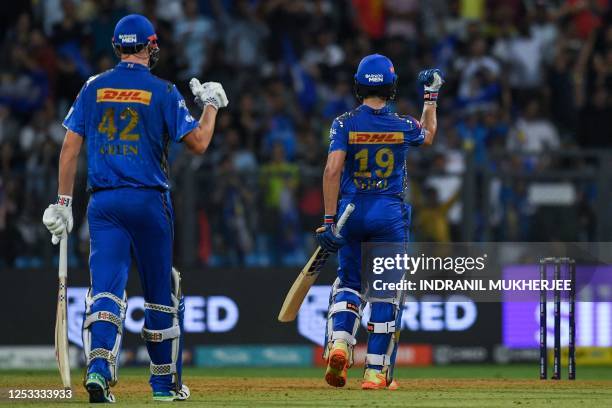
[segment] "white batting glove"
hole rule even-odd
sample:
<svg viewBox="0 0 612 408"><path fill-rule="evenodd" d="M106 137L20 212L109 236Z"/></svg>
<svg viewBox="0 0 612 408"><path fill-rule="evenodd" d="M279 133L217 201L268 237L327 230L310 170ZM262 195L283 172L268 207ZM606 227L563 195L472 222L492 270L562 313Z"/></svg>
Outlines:
<svg viewBox="0 0 612 408"><path fill-rule="evenodd" d="M63 195L59 195L56 203L50 205L44 212L42 221L43 223L52 235L52 242L55 246L59 242L63 235L71 232L73 227L73 220L71 204L72 204L72 197Z"/></svg>
<svg viewBox="0 0 612 408"><path fill-rule="evenodd" d="M217 82L208 82L201 84L199 80L195 78L192 78L189 83L190 88L195 98L195 102L202 108L210 105L218 109L226 107L229 101L221 84Z"/></svg>

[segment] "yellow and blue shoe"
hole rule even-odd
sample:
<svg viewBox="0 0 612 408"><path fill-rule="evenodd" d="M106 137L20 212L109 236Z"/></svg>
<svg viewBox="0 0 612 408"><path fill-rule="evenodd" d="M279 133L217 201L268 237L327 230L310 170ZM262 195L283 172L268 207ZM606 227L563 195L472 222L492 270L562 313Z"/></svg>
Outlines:
<svg viewBox="0 0 612 408"><path fill-rule="evenodd" d="M386 375L380 370L375 369L371 368L367 368L364 373L364 378L362 384L362 390L372 390L381 389L396 390L399 388L399 384L394 378L388 385L387 382Z"/></svg>
<svg viewBox="0 0 612 408"><path fill-rule="evenodd" d="M329 354L325 376L325 379L328 384L335 387L342 387L346 384L348 365L348 358L349 354L347 342L338 340L334 342Z"/></svg>
<svg viewBox="0 0 612 408"><path fill-rule="evenodd" d="M111 392L109 387L108 382L105 377L97 373L89 373L86 378L85 383L85 387L89 395L89 403L115 403L115 398Z"/></svg>
<svg viewBox="0 0 612 408"><path fill-rule="evenodd" d="M182 401L187 400L190 396L190 391L188 387L184 384L182 384L181 390L177 391L172 390L168 391L159 392L153 392L153 400L159 402L165 402Z"/></svg>

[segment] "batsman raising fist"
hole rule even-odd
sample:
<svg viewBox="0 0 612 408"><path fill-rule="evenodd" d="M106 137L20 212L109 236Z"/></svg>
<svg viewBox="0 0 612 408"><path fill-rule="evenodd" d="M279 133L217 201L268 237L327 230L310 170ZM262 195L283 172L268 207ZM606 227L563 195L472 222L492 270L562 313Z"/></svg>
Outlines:
<svg viewBox="0 0 612 408"><path fill-rule="evenodd" d="M88 189L91 194L87 212L91 241L90 267L91 287L86 299L86 314L83 326L83 340L87 363L85 386L91 402L115 402L109 387L117 383L117 372L123 325L127 306L125 289L133 254L136 261L144 293L145 322L142 332L150 358L150 383L155 401L185 400L189 397L189 389L182 382L182 323L184 307L179 274L172 266L174 214L170 198L167 161L169 142L183 142L191 152L202 154L211 142L218 109L227 106L228 100L220 83L201 83L194 78L189 85L203 111L198 122L192 116L176 86L149 73L159 57L156 33L151 22L141 15L132 14L121 19L115 27L112 44L116 54L121 60L115 68L90 78L82 88L64 122L67 129L60 157L58 198L44 213L43 222L52 234L52 240L55 245L62 235L71 231L73 224L71 206L78 155L84 141L88 146Z"/></svg>
<svg viewBox="0 0 612 408"><path fill-rule="evenodd" d="M405 158L411 148L433 143L436 130L436 103L439 90L443 83L441 71L434 69L422 71L417 80L424 86L425 98L421 120L393 113L388 104L396 94L397 78L391 61L385 56L374 54L362 59L355 75L355 94L362 103L359 107L336 118L331 127L329 152L323 178L323 188L325 213L323 226L316 230L320 247L330 252L338 252L338 276L332 288L327 323L325 356L327 360L325 379L331 386L342 387L346 384L347 370L353 363L353 351L364 305L369 301L372 313L368 325L369 336L362 389L397 388L397 382L393 380L393 369L397 351L404 295L403 291L386 291L382 294L362 286L363 274L373 273L361 269L362 242L400 243L399 247L404 248L407 241L411 207L403 201L403 192L406 181ZM340 234L336 234L336 218L351 202L355 208Z"/></svg>

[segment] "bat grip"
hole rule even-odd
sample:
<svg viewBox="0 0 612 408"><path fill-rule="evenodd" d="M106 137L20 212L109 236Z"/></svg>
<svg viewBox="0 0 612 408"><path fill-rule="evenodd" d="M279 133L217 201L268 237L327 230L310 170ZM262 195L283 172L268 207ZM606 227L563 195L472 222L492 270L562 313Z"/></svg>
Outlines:
<svg viewBox="0 0 612 408"><path fill-rule="evenodd" d="M60 242L59 265L58 272L59 278L67 278L67 246L68 236L65 232L61 238Z"/></svg>
<svg viewBox="0 0 612 408"><path fill-rule="evenodd" d="M339 219L337 224L336 233L339 234L341 230L344 226L349 217L353 211L355 207L353 203L349 203L341 215Z"/></svg>

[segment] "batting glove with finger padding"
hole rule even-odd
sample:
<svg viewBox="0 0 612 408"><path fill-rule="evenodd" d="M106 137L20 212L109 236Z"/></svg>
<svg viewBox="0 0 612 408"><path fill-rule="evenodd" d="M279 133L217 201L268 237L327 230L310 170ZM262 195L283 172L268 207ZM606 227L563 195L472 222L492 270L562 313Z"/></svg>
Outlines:
<svg viewBox="0 0 612 408"><path fill-rule="evenodd" d="M55 246L59 241L64 233L71 233L73 226L73 220L71 204L72 204L72 197L63 195L59 195L57 199L56 203L50 205L44 212L42 221L43 223L52 235L52 242Z"/></svg>
<svg viewBox="0 0 612 408"><path fill-rule="evenodd" d="M437 101L438 96L438 92L444 83L444 81L441 70L437 69L429 69L419 72L417 78L418 82L424 87L424 101Z"/></svg>
<svg viewBox="0 0 612 408"><path fill-rule="evenodd" d="M201 84L199 80L195 78L192 78L189 83L190 89L195 97L195 101L202 109L209 105L218 110L227 106L229 102L225 92L221 84L217 82L208 82Z"/></svg>

